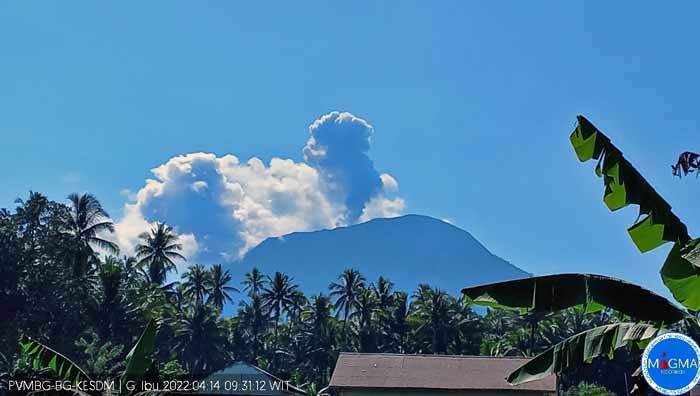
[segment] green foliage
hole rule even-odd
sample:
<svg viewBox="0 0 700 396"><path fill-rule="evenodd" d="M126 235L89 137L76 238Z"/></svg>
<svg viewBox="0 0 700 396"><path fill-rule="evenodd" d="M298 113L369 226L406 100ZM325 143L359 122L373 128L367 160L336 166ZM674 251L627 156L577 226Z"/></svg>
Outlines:
<svg viewBox="0 0 700 396"><path fill-rule="evenodd" d="M558 343L526 363L508 376L508 381L517 384L542 378L553 373L563 373L602 356L612 358L616 350L624 346L639 345L658 333L661 325L683 321L696 331L699 327L694 317L674 307L671 303L649 291L618 280L582 274L541 277L515 282L506 282L463 290L467 299L476 303L499 308L519 309L523 312L546 313L569 307L576 307L585 312L596 311L605 306L642 320L656 322L656 325L643 323L617 323L586 330ZM700 298L696 295L700 282L700 242L691 240L684 223L671 211L671 207L624 157L621 152L610 140L583 116L578 116L578 124L569 138L580 161L597 159L596 174L604 180L605 187L604 202L612 212L631 204L639 205L639 219L627 230L640 252L649 251L667 242L673 242L674 246L661 271L662 278L677 300L692 311L700 308Z"/></svg>
<svg viewBox="0 0 700 396"><path fill-rule="evenodd" d="M175 380L180 379L187 379L189 372L176 360L171 360L163 364L159 367L160 379L163 381Z"/></svg>
<svg viewBox="0 0 700 396"><path fill-rule="evenodd" d="M0 297L7 301L8 326L0 326L0 353L9 358L12 375L19 374L34 378L57 377L51 370L43 369L43 360L33 369L33 360L16 347L20 332L51 347L96 379L113 378L123 373L122 378L172 379L194 376L203 377L238 360L255 364L282 378L296 377L296 384L327 384L340 351L430 354L434 353L463 354L531 355L578 332L603 324L610 318L608 310L585 316L571 309L545 317L518 316L511 312L490 311L484 318L476 314L468 301L425 284L413 291L396 290L387 278L369 280L356 269L346 269L324 293L306 297L286 273L264 274L254 269L242 279L235 279L221 266L190 266L178 282L165 283L181 253L177 237L169 226L161 224L142 236L136 257L99 256L99 243L85 239L80 242L65 227L76 212L73 200L66 205L50 201L34 192L13 211L0 210ZM230 317L222 318L222 307L237 294L237 281L243 287L237 311ZM105 228L99 237L109 238L109 229ZM93 202L89 205L94 212L100 202Z"/></svg>
<svg viewBox="0 0 700 396"><path fill-rule="evenodd" d="M219 368L232 361L226 328L221 325L218 308L211 306L195 303L195 305L187 307L176 314L174 318L169 318L165 321L173 331L173 336L169 343L179 352L180 359L186 366L191 375L195 377L200 377Z"/></svg>
<svg viewBox="0 0 700 396"><path fill-rule="evenodd" d="M565 396L614 396L613 392L603 386L594 383L582 382L578 384L573 386L572 386L565 390L563 394Z"/></svg>
<svg viewBox="0 0 700 396"><path fill-rule="evenodd" d="M636 319L655 323L614 323L583 331L557 343L522 366L508 376L508 381L517 384L543 378L554 373L570 371L601 356L612 358L616 350L624 346L639 345L657 334L663 324L683 323L697 332L698 324L693 316L675 307L672 303L650 291L620 280L588 274L561 274L499 283L464 289L465 298L471 302L492 307L518 310L532 319L529 351L533 352L534 336L538 322L547 315L562 309L573 308L580 313L589 314L607 307ZM632 204L639 205L639 217L627 231L640 252L646 252L672 241L674 245L661 271L662 278L677 300L693 311L700 309L700 299L697 292L700 287L700 240L691 240L684 223L671 211L671 207L624 157L619 149L599 130L583 116L577 116L578 124L569 138L580 161L597 160L596 175L603 178L605 186L604 202L612 212ZM486 337L481 351L502 352L502 338L490 340ZM498 323L505 325L502 317Z"/></svg>
<svg viewBox="0 0 700 396"><path fill-rule="evenodd" d="M552 345L583 331L608 323L611 319L610 312L606 310L593 314L589 314L580 309L571 308L543 317L528 315L521 315L517 312L510 310L489 310L481 322L479 327L485 329L480 348L480 354L490 356L531 356L547 349Z"/></svg>
<svg viewBox="0 0 700 396"><path fill-rule="evenodd" d="M326 393L327 389L327 388L320 389L317 385L316 383L312 383L307 387L306 392L305 391L306 396L324 396L329 395L328 393Z"/></svg>
<svg viewBox="0 0 700 396"><path fill-rule="evenodd" d="M631 204L639 205L639 215L637 221L627 230L632 239L641 252L647 252L667 242L673 242L674 246L664 264L661 273L664 283L679 302L692 311L700 310L700 295L694 290L700 290L700 257L697 240L691 240L686 226L672 211L670 206L623 156L621 151L599 130L583 116L577 116L578 123L570 138L572 144L580 161L597 159L596 174L604 178L605 188L604 202L613 211Z"/></svg>
<svg viewBox="0 0 700 396"><path fill-rule="evenodd" d="M231 295L240 291L236 288L230 285L232 277L228 270L223 270L221 264L216 264L211 269L207 284L207 291L209 295L207 299L207 302L212 304L220 310L222 310L225 303L233 301Z"/></svg>
<svg viewBox="0 0 700 396"><path fill-rule="evenodd" d="M25 336L20 339L20 346L23 352L29 359L32 369L50 368L58 378L75 383L82 381L91 379L81 368L67 357L44 345Z"/></svg>
<svg viewBox="0 0 700 396"><path fill-rule="evenodd" d="M631 204L639 205L639 219L627 230L640 251L645 252L653 249L667 242L687 243L690 239L685 224L671 211L671 207L624 157L619 149L612 144L611 140L584 117L577 116L578 123L570 138L571 142L580 161L595 159L599 161L596 167L596 174L604 180L605 188L604 201L610 210L616 210Z"/></svg>
<svg viewBox="0 0 700 396"><path fill-rule="evenodd" d="M676 242L668 255L661 269L661 276L664 283L672 293L675 299L692 311L696 311L700 310L700 281L700 260L698 260L698 246L700 239L695 239L685 245Z"/></svg>
<svg viewBox="0 0 700 396"><path fill-rule="evenodd" d="M155 227L148 232L145 232L140 235L141 243L136 246L136 253L138 261L138 265L145 270L146 278L149 283L157 285L163 284L169 272L176 270L175 260L185 260L185 257L178 252L182 249L182 245L178 243L178 238L171 227L163 223L157 223Z"/></svg>
<svg viewBox="0 0 700 396"><path fill-rule="evenodd" d="M18 361L19 366L15 372L25 371L22 378L47 378L48 373L42 370L49 370L51 375L59 379L75 383L91 379L82 368L65 356L55 351L46 345L23 336L20 340L20 345L23 355ZM129 354L122 366L126 367L121 377L122 385L121 389L125 389L124 382L128 380L137 380L141 378L151 363L147 357L153 349L156 328L154 322L149 322L140 338ZM102 346L96 346L99 341L95 335L89 342L82 338L75 343L80 347L85 348L85 353L89 356L87 362L92 364L93 371L108 374L121 365L113 366L111 370L106 368L108 363L115 358L121 351L121 347L112 347L108 342ZM25 375L29 372L29 376Z"/></svg>
<svg viewBox="0 0 700 396"><path fill-rule="evenodd" d="M151 364L150 356L154 350L157 327L154 320L150 320L136 343L125 358L125 369L120 380L122 384L130 380L137 380L143 377L144 374Z"/></svg>
<svg viewBox="0 0 700 396"><path fill-rule="evenodd" d="M104 378L113 377L122 366L118 359L122 356L123 345L114 345L109 341L105 342L101 341L98 335L94 332L90 332L90 341L83 337L76 341L76 346L83 349L83 354L86 355L85 365L91 373L97 378Z"/></svg>
<svg viewBox="0 0 700 396"><path fill-rule="evenodd" d="M636 285L617 279L598 275L584 274L557 274L502 282L463 289L462 292L469 301L475 304L504 309L516 309L524 313L549 313L576 306L588 313L598 312L605 308L610 308L636 319L671 324L687 318L688 314L660 295Z"/></svg>
<svg viewBox="0 0 700 396"><path fill-rule="evenodd" d="M598 357L613 358L615 350L624 347L637 346L657 335L659 329L653 325L637 323L617 323L594 328L575 335L551 347L526 363L510 374L506 379L513 385L544 378L555 373L560 373L586 363L590 363L594 359Z"/></svg>

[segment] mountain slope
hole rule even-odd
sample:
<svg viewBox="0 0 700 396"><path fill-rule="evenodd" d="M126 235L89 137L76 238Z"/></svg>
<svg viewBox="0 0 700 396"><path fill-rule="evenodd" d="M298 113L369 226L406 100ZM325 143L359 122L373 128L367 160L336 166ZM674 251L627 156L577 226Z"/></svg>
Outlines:
<svg viewBox="0 0 700 396"><path fill-rule="evenodd" d="M394 282L397 289L411 292L422 282L456 294L464 286L531 276L527 272L492 254L468 232L450 224L430 217L417 215L408 215L389 219L377 219L357 225L315 232L298 232L275 238L269 238L248 252L241 262L233 264L234 279L241 280L243 273L255 266L268 275L278 270L289 274L306 293L328 292L328 286L344 269L352 267L359 270L373 283L381 274Z"/></svg>

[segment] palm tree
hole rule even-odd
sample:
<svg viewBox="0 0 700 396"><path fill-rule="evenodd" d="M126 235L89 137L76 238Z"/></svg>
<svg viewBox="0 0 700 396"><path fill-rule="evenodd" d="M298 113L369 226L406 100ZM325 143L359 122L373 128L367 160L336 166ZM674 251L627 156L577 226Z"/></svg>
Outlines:
<svg viewBox="0 0 700 396"><path fill-rule="evenodd" d="M346 269L339 277L339 282L332 282L329 287L331 291L329 296L337 298L334 306L337 316L342 309L344 321L343 327L345 330L350 314L356 310L359 304L359 293L364 289L366 280L360 272L354 269Z"/></svg>
<svg viewBox="0 0 700 396"><path fill-rule="evenodd" d="M280 272L276 272L273 278L268 277L267 286L263 288L262 296L265 302L265 306L273 315L274 323L274 337L277 342L278 328L282 311L286 311L295 304L295 293L298 288L287 275Z"/></svg>
<svg viewBox="0 0 700 396"><path fill-rule="evenodd" d="M245 274L245 278L243 282L244 287L244 291L246 291L250 297L253 297L259 295L263 288L265 283L265 277L258 268L253 268L251 271Z"/></svg>
<svg viewBox="0 0 700 396"><path fill-rule="evenodd" d="M253 362L262 356L265 345L265 332L269 325L269 318L266 313L264 307L265 303L260 295L255 295L251 297L250 302L245 301L241 302L241 307L238 312L239 326L243 333L243 337L248 345L252 356L249 356Z"/></svg>
<svg viewBox="0 0 700 396"><path fill-rule="evenodd" d="M452 353L461 355L463 354L474 355L478 355L480 351L480 347L483 337L483 333L482 318L472 309L472 305L464 299L454 298L451 297L453 315L454 335L454 345Z"/></svg>
<svg viewBox="0 0 700 396"><path fill-rule="evenodd" d="M97 325L99 338L103 340L113 339L119 328L123 326L126 303L122 290L124 283L124 279L121 262L115 256L107 256L101 264L98 271L96 284L93 288L92 298L88 308L93 320Z"/></svg>
<svg viewBox="0 0 700 396"><path fill-rule="evenodd" d="M193 307L188 307L184 312L180 313L172 325L175 339L175 349L191 374L196 378L225 365L231 360L229 349L226 325L219 318L219 313L212 307L204 304L200 304Z"/></svg>
<svg viewBox="0 0 700 396"><path fill-rule="evenodd" d="M394 284L386 278L380 275L376 284L371 288L375 296L377 308L376 316L377 324L376 341L378 346L389 348L391 343L391 328L390 330L391 311L394 297L393 290Z"/></svg>
<svg viewBox="0 0 700 396"><path fill-rule="evenodd" d="M188 268L186 272L182 275L184 290L184 294L195 302L195 304L200 305L204 302L204 297L209 293L210 273L201 265L197 264Z"/></svg>
<svg viewBox="0 0 700 396"><path fill-rule="evenodd" d="M309 365L313 376L320 381L324 382L328 381L335 354L337 350L335 342L335 329L333 321L332 312L333 307L330 299L322 294L319 294L312 297L310 304L302 314L305 321L304 342Z"/></svg>
<svg viewBox="0 0 700 396"><path fill-rule="evenodd" d="M61 226L62 232L70 237L73 242L73 270L75 276L83 276L88 273L90 260L96 260L97 256L93 246L114 254L118 253L118 246L114 243L103 238L101 234L114 232L114 226L107 213L102 207L99 201L91 194L78 194L74 193L67 196L71 203L69 214L63 220Z"/></svg>
<svg viewBox="0 0 700 396"><path fill-rule="evenodd" d="M156 227L152 228L149 234L147 231L138 236L143 242L136 246L136 253L139 260L139 266L147 268L146 272L150 283L160 285L164 283L168 273L173 270L177 271L176 263L172 260L187 260L178 252L182 250L182 245L177 243L178 237L174 232L172 227L168 226L163 223L157 223Z"/></svg>
<svg viewBox="0 0 700 396"><path fill-rule="evenodd" d="M287 308L288 316L288 321L290 326L290 332L293 331L295 326L299 324L301 317L301 315L305 308L308 303L308 299L301 290L296 290L292 293L291 300L294 302Z"/></svg>
<svg viewBox="0 0 700 396"><path fill-rule="evenodd" d="M140 287L144 283L144 279L138 265L138 260L136 257L124 255L121 260L122 270L125 284L129 287Z"/></svg>
<svg viewBox="0 0 700 396"><path fill-rule="evenodd" d="M417 291L414 296L415 300L415 315L420 324L417 330L419 334L428 334L428 348L431 353L446 353L451 336L450 331L454 328L453 323L453 313L451 305L450 297L446 292L436 289L426 288L423 284Z"/></svg>
<svg viewBox="0 0 700 396"><path fill-rule="evenodd" d="M356 319L359 352L366 353L376 352L376 333L374 323L376 316L381 312L378 299L375 294L371 289L360 289L358 294L357 305L357 309L351 314L350 319L352 320Z"/></svg>
<svg viewBox="0 0 700 396"><path fill-rule="evenodd" d="M392 300L391 316L389 324L389 333L394 345L394 350L399 353L406 353L408 348L408 339L410 328L408 321L409 313L410 315L407 293L400 291L394 293Z"/></svg>
<svg viewBox="0 0 700 396"><path fill-rule="evenodd" d="M393 282L382 276L378 278L377 284L373 288L378 301L378 305L381 310L387 311L392 303L393 295Z"/></svg>
<svg viewBox="0 0 700 396"><path fill-rule="evenodd" d="M316 334L320 334L326 331L329 327L333 308L330 299L322 294L319 294L312 297L310 305L306 311L304 311L303 316L313 329Z"/></svg>
<svg viewBox="0 0 700 396"><path fill-rule="evenodd" d="M233 302L230 293L239 292L237 288L227 285L232 281L232 276L228 270L223 270L221 264L216 264L210 269L208 283L209 296L206 302L211 303L221 311L226 302Z"/></svg>

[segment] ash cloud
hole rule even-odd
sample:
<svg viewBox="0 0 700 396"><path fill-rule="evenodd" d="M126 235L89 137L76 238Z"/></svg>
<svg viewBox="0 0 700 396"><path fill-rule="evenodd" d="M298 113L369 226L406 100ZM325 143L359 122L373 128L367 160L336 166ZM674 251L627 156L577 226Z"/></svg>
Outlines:
<svg viewBox="0 0 700 396"><path fill-rule="evenodd" d="M234 154L220 157L210 153L190 153L174 157L152 170L154 178L146 180L144 186L124 206L124 217L115 225L120 245L128 252L132 252L140 234L157 221L165 222L173 226L180 236L188 256L203 262L231 261L240 258L250 249L266 238L279 236L292 232L333 228L379 217L400 216L406 205L398 195L398 183L390 174L377 172L368 154L374 129L368 122L347 112L332 112L317 119L309 127L310 136L303 150L304 163L274 157L268 164L254 157L242 163Z"/></svg>

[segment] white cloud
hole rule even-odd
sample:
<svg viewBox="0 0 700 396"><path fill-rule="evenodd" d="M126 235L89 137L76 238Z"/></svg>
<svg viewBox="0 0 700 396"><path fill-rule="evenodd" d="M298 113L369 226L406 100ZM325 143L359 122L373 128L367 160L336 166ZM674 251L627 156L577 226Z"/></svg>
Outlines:
<svg viewBox="0 0 700 396"><path fill-rule="evenodd" d="M377 172L367 154L373 129L369 123L349 113L332 112L318 119L309 128L310 136L304 149L305 162L296 162L290 159L272 158L268 164L254 157L243 163L234 155L219 157L210 153L192 153L174 157L152 170L154 178L145 180L145 184L124 207L124 217L115 225L119 243L127 253L132 253L140 233L148 229L158 220L174 227L181 237L180 241L185 247L182 254L206 262L236 259L266 238L279 236L292 232L332 228L378 217L398 216L406 207L402 198L388 196L398 191L398 182L390 175Z"/></svg>
<svg viewBox="0 0 700 396"><path fill-rule="evenodd" d="M388 192L394 192L398 191L399 186L397 181L390 175L386 173L382 173L380 177L384 190Z"/></svg>
<svg viewBox="0 0 700 396"><path fill-rule="evenodd" d="M196 192L200 192L207 189L209 187L208 186L207 182L200 180L198 181L196 181L193 183L191 185L192 190Z"/></svg>
<svg viewBox="0 0 700 396"><path fill-rule="evenodd" d="M388 218L400 216L403 212L405 208L405 201L399 197L391 199L381 196L375 196L365 206L359 219L361 223L375 218Z"/></svg>

